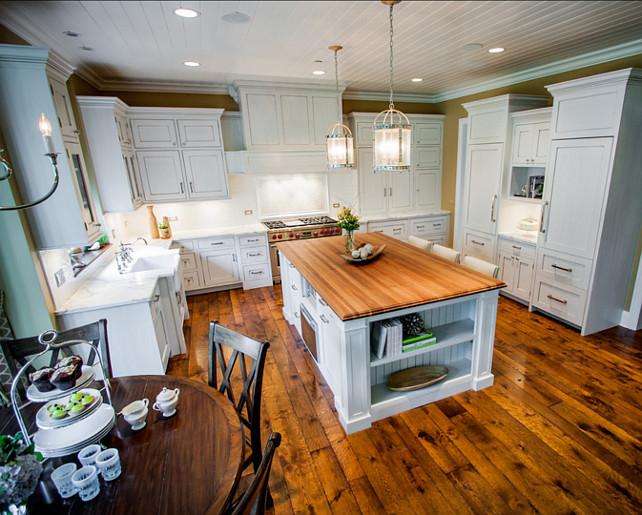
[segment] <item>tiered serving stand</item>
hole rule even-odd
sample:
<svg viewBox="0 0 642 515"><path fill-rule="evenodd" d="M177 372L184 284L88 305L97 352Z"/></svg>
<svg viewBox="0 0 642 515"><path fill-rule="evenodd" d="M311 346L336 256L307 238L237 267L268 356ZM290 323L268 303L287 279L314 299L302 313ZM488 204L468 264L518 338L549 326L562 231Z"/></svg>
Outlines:
<svg viewBox="0 0 642 515"><path fill-rule="evenodd" d="M39 335L39 341L45 349L26 363L16 375L12 383L11 392L11 402L26 445L35 444L35 450L47 457L59 457L78 452L87 445L96 443L109 433L116 421L116 417L111 398L109 381L104 372L103 362L96 345L86 340L72 340L56 343L57 331L50 330ZM103 375L103 388L99 390L88 387L96 376L92 366L82 365L82 376L77 379L75 387L62 391L57 388L48 392L40 392L33 384L28 387L26 394L29 401L36 403L45 403L37 412L35 419L38 429L33 435L29 435L21 410L27 405L19 406L17 400L17 386L25 372L33 362L46 353L55 349L77 344L88 345L96 352ZM53 403L59 403L79 391L86 395L94 396L95 401L79 413L55 420L48 416L47 407ZM103 402L101 392L105 390L107 402Z"/></svg>

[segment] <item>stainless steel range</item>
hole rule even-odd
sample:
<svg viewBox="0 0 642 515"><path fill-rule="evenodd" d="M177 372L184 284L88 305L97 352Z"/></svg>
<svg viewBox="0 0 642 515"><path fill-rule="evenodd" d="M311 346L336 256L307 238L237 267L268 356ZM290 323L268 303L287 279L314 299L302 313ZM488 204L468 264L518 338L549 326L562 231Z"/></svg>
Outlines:
<svg viewBox="0 0 642 515"><path fill-rule="evenodd" d="M270 244L270 253L272 273L273 279L275 283L280 283L280 267L277 248L275 243L279 241L314 238L339 235L341 234L341 229L337 227L337 221L327 216L317 216L313 217L305 217L293 219L275 220L262 222L267 228L268 237Z"/></svg>

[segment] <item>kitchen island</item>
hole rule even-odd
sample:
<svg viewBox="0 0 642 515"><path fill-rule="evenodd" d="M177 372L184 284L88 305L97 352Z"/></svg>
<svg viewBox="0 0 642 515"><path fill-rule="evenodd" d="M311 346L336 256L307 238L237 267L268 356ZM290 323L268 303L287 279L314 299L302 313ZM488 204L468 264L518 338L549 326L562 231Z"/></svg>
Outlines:
<svg viewBox="0 0 642 515"><path fill-rule="evenodd" d="M370 427L372 422L471 389L478 390L492 385L494 377L491 372L498 294L504 283L416 248L380 233L366 233L356 235L356 244L370 243L375 246L387 245L382 254L370 262L355 265L344 259L344 240L342 236L279 243L285 320L295 326L310 350L333 393L340 421L348 434ZM425 325L435 334L436 343L407 353L378 357L371 349L371 340L377 322L419 312ZM450 371L445 379L429 387L410 391L392 391L384 385L390 375L400 370L423 365L444 365Z"/></svg>

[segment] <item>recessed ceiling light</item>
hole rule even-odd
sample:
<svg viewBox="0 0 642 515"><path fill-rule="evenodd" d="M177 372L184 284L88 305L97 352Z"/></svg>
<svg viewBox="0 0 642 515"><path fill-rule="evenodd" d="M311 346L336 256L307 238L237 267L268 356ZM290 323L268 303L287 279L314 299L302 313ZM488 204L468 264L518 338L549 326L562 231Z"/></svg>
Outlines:
<svg viewBox="0 0 642 515"><path fill-rule="evenodd" d="M174 14L178 15L179 16L187 18L191 18L198 17L200 13L199 12L192 9L184 8L178 8L174 10Z"/></svg>
<svg viewBox="0 0 642 515"><path fill-rule="evenodd" d="M471 43L463 45L461 49L466 51L470 51L479 49L483 47L483 45L479 43Z"/></svg>
<svg viewBox="0 0 642 515"><path fill-rule="evenodd" d="M489 53L499 53L504 52L505 49L502 47L496 47L488 50Z"/></svg>
<svg viewBox="0 0 642 515"><path fill-rule="evenodd" d="M64 31L63 34L69 37L78 37L81 35L78 33L73 31L67 30L68 31Z"/></svg>
<svg viewBox="0 0 642 515"><path fill-rule="evenodd" d="M196 67L200 66L200 64L199 62L191 61L187 61L183 63L185 64L184 65L192 67Z"/></svg>
<svg viewBox="0 0 642 515"><path fill-rule="evenodd" d="M228 13L221 16L221 19L226 22L234 24L241 24L248 23L251 19L249 15L243 13L237 12L232 13Z"/></svg>
<svg viewBox="0 0 642 515"><path fill-rule="evenodd" d="M423 80L423 78L417 77L416 78L412 78L411 81L414 82L422 82Z"/></svg>
<svg viewBox="0 0 642 515"><path fill-rule="evenodd" d="M314 75L324 75L326 72L322 70L316 70L312 72Z"/></svg>

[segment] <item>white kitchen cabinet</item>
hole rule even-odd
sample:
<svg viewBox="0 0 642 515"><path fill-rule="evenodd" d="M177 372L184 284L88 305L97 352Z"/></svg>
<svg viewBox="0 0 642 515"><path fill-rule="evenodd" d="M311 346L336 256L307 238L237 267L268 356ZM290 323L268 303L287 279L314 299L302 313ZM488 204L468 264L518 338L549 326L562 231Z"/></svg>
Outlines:
<svg viewBox="0 0 642 515"><path fill-rule="evenodd" d="M326 145L325 136L327 128L336 121L339 114L337 107L337 93L335 87L325 84L299 85L287 83L276 83L252 81L238 81L233 84L232 94L240 106L247 150L308 150L325 151Z"/></svg>
<svg viewBox="0 0 642 515"><path fill-rule="evenodd" d="M200 253L203 267L204 286L208 287L224 285L240 282L236 252L236 248L213 251L208 251Z"/></svg>
<svg viewBox="0 0 642 515"><path fill-rule="evenodd" d="M319 336L318 341L321 347L320 354L319 366L331 389L336 394L340 391L341 367L341 361L339 357L341 353L342 335L342 328L341 321L334 312L320 296L316 295L317 308L317 312L319 323Z"/></svg>
<svg viewBox="0 0 642 515"><path fill-rule="evenodd" d="M444 246L448 246L449 216L449 214L442 214L438 215L435 215L411 219L410 222L410 235L416 236Z"/></svg>
<svg viewBox="0 0 642 515"><path fill-rule="evenodd" d="M229 188L224 154L220 120L223 110L215 109L144 108L136 107L129 110L130 122L145 202L160 202L221 199L229 197Z"/></svg>
<svg viewBox="0 0 642 515"><path fill-rule="evenodd" d="M515 125L513 130L512 151L511 161L513 165L520 165L531 166L537 164L545 166L547 161L550 142L550 123L544 122L538 123L520 123ZM515 114L517 113L513 113L513 121Z"/></svg>
<svg viewBox="0 0 642 515"><path fill-rule="evenodd" d="M642 70L627 69L548 86L554 98L551 132L553 139L545 184L532 305L580 327L582 336L619 325L627 301L631 278L638 254L638 242L642 217L640 194L642 190L642 176L639 172L639 150L642 146L642 133L639 129L642 117L639 107L642 103Z"/></svg>
<svg viewBox="0 0 642 515"><path fill-rule="evenodd" d="M236 237L239 255L239 265L242 272L241 278L244 290L255 288L270 286L273 284L270 261L270 251L266 233L258 233L254 234L244 234Z"/></svg>
<svg viewBox="0 0 642 515"><path fill-rule="evenodd" d="M412 206L411 174L407 172L375 172L372 165L373 159L372 148L360 148L358 152L358 164L360 172L359 188L362 214L394 212L407 212Z"/></svg>
<svg viewBox="0 0 642 515"><path fill-rule="evenodd" d="M157 285L151 301L151 310L152 322L154 326L154 330L156 335L156 342L158 349L161 363L164 369L166 369L170 354L170 347L169 343L170 339L170 333L167 319L168 315L164 312L161 299L160 286Z"/></svg>
<svg viewBox="0 0 642 515"><path fill-rule="evenodd" d="M407 241L409 234L409 229L410 225L408 219L401 219L397 220L384 221L370 222L368 224L368 232L379 232L401 240Z"/></svg>
<svg viewBox="0 0 642 515"><path fill-rule="evenodd" d="M48 80L57 116L58 123L63 136L67 138L77 138L79 132L76 125L69 93L66 83L67 78L63 77L52 77L50 73Z"/></svg>
<svg viewBox="0 0 642 515"><path fill-rule="evenodd" d="M498 265L500 266L499 278L504 281L508 286L500 291L527 304L531 301L531 290L533 281L536 246L532 244L505 238L500 236Z"/></svg>
<svg viewBox="0 0 642 515"><path fill-rule="evenodd" d="M485 233L464 228L463 232L462 253L464 255L469 255L490 262L495 263L495 254L497 239L495 236Z"/></svg>
<svg viewBox="0 0 642 515"><path fill-rule="evenodd" d="M106 213L113 213L134 211L142 205L142 192L136 167L135 157L131 145L131 138L126 115L128 106L115 97L78 96L78 100L90 149L103 209Z"/></svg>
<svg viewBox="0 0 642 515"><path fill-rule="evenodd" d="M416 210L423 211L438 210L441 205L441 175L439 171L435 170L417 170L414 176L415 194L414 205Z"/></svg>
<svg viewBox="0 0 642 515"><path fill-rule="evenodd" d="M413 136L414 146L421 146L428 145L441 146L442 144L443 128L443 124L441 121L437 122L423 122L417 121L421 115L417 115L411 114L410 117L413 124L412 129L414 133ZM430 117L434 117L434 115L429 115Z"/></svg>

